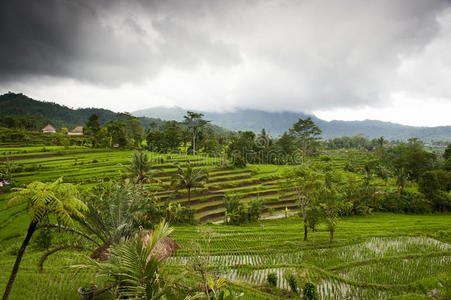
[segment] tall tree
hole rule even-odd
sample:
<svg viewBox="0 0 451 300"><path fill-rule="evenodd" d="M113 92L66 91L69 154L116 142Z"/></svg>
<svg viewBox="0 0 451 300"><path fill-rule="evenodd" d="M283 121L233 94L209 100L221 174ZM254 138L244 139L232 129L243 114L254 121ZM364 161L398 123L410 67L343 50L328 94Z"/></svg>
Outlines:
<svg viewBox="0 0 451 300"><path fill-rule="evenodd" d="M187 111L187 113L184 117L185 119L185 123L190 129L191 127L192 139L192 150L193 154L196 154L196 143L199 134L202 129L209 121L205 120L201 117L205 116L201 113L196 113L191 111Z"/></svg>
<svg viewBox="0 0 451 300"><path fill-rule="evenodd" d="M101 128L101 126L99 120L99 116L96 114L92 114L88 119L88 120L85 125L85 131L84 129L85 134L89 135L93 135L93 136L97 135L97 134Z"/></svg>
<svg viewBox="0 0 451 300"><path fill-rule="evenodd" d="M188 201L188 206L191 207L191 192L192 188L198 187L202 187L208 178L208 174L205 170L201 169L193 169L190 165L184 170L179 166L177 171L175 175L173 176L172 180L172 184L177 188L187 189Z"/></svg>
<svg viewBox="0 0 451 300"><path fill-rule="evenodd" d="M443 156L444 160L446 160L451 157L451 143L450 143L445 150Z"/></svg>
<svg viewBox="0 0 451 300"><path fill-rule="evenodd" d="M301 165L301 166L292 170L287 173L287 183L288 187L294 189L299 202L300 208L300 214L303 220L304 230L304 241L308 240L307 239L308 231L308 217L307 219L308 210L313 200L315 190L321 186L321 174L317 172L311 168L305 165Z"/></svg>
<svg viewBox="0 0 451 300"><path fill-rule="evenodd" d="M127 142L125 130L125 125L123 121L115 120L111 120L106 123L106 126L108 134L110 140L109 144L111 148L114 144L118 144L121 146L126 146Z"/></svg>
<svg viewBox="0 0 451 300"><path fill-rule="evenodd" d="M417 180L426 172L433 169L435 159L435 155L424 150L421 144L415 139L409 139L409 144L402 144L398 146L393 149L392 158L392 164L396 171L404 167L404 169L408 178L415 180Z"/></svg>
<svg viewBox="0 0 451 300"><path fill-rule="evenodd" d="M78 199L78 190L74 185L67 183L63 183L61 178L52 183L32 182L25 188L18 189L12 196L8 203L9 206L17 206L26 203L29 208L29 212L31 219L26 236L20 248L2 299L4 300L8 299L13 284L19 268L20 263L31 238L36 229L39 222L46 216L53 214L60 224L73 224L72 215L83 219L83 212L87 210L86 206L82 201Z"/></svg>
<svg viewBox="0 0 451 300"><path fill-rule="evenodd" d="M333 242L335 230L338 222L338 217L340 209L340 202L341 196L337 188L337 186L341 179L338 173L332 172L327 172L325 175L324 185L320 187L319 192L320 206L323 208L326 222L327 223L330 235L330 242Z"/></svg>
<svg viewBox="0 0 451 300"><path fill-rule="evenodd" d="M299 144L301 148L304 158L310 154L314 152L316 144L319 139L322 132L320 128L314 123L310 117L306 119L300 118L297 123L295 123L291 129L289 129L290 134L294 136Z"/></svg>

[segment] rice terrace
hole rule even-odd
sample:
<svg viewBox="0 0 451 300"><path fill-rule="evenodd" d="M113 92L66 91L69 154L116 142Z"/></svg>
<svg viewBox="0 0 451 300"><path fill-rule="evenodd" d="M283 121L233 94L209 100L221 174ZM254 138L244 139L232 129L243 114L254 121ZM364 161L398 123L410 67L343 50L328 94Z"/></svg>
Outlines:
<svg viewBox="0 0 451 300"><path fill-rule="evenodd" d="M93 195L103 197L111 206L124 205L132 194L153 207L134 208L134 221L150 229L164 219L174 226L170 236L181 248L161 262L159 279L176 278L175 285L166 290L164 297L175 299L204 296L203 275L212 300L220 292L229 299L282 299L300 297L307 299L445 299L449 296L451 266L450 214L433 212L420 203L410 209L425 209L428 213L408 212L397 196L399 188L395 177L380 178L375 167L370 170L378 153L348 149L325 150L298 164L247 163L243 166L233 166L241 161L203 154L187 155L181 151L164 154L144 151L94 148L85 146L33 146L3 145L0 150L4 174L9 170L14 187L24 187L33 182L54 182L62 178L63 183L75 184L87 204ZM57 222L58 217L50 215L42 220L43 226L34 236L25 254L11 293L11 299L79 299L78 289L88 284L96 287L96 291L103 291L94 299L112 299L118 291L111 273L105 274L94 267L81 268L90 254L103 241L85 229L82 220L71 224L91 237L87 240L73 232L44 226ZM310 202L309 214L318 213L318 222L307 220L308 235L306 241L299 197L310 188L305 184L313 174L305 174L304 164L318 176L332 172L340 173L340 205L333 220L334 234L331 242L326 205L323 212L315 212ZM6 184L1 195L0 244L2 270L0 280L5 284L29 223L28 204L10 207L8 200L15 192ZM175 174L188 168L205 171L208 176L202 184L194 185L188 196L188 190L174 185ZM151 180L138 183L130 175L140 158L143 153L151 167L144 172ZM129 221L125 216L117 216L117 220L101 226L122 226ZM404 188L417 197L417 183L406 181ZM107 213L131 213L131 208L110 207ZM328 197L328 194L311 195L321 211L321 197Z"/></svg>

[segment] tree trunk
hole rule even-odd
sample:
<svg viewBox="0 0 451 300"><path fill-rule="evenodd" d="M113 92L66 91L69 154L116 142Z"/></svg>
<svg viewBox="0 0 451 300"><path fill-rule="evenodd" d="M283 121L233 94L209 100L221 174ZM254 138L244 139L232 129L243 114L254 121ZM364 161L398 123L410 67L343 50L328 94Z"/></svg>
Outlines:
<svg viewBox="0 0 451 300"><path fill-rule="evenodd" d="M8 282L3 296L2 300L7 300L11 291L12 287L13 284L16 276L23 256L26 248L33 234L36 229L37 223L33 222L31 222L29 226L27 234L21 246L17 255L16 260L14 265Z"/></svg>
<svg viewBox="0 0 451 300"><path fill-rule="evenodd" d="M330 242L332 243L333 242L334 234L334 230L330 230Z"/></svg>
<svg viewBox="0 0 451 300"><path fill-rule="evenodd" d="M192 145L193 151L193 155L197 154L196 153L196 130L194 127L193 132L193 141Z"/></svg>
<svg viewBox="0 0 451 300"><path fill-rule="evenodd" d="M191 193L190 195L191 191L191 188L189 187L187 188L188 196L188 206L190 209L191 205Z"/></svg>
<svg viewBox="0 0 451 300"><path fill-rule="evenodd" d="M308 229L306 222L306 220L304 220L304 241L307 241Z"/></svg>

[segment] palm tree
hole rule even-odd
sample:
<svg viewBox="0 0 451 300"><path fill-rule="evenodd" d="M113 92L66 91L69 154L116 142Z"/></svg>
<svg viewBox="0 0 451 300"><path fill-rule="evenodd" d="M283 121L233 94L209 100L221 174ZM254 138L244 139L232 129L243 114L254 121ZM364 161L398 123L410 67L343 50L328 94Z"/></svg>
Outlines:
<svg viewBox="0 0 451 300"><path fill-rule="evenodd" d="M175 175L174 175L172 179L172 183L177 188L187 189L188 201L189 208L191 204L191 189L197 187L203 187L204 183L208 180L208 174L205 170L201 169L194 169L188 165L185 171L179 166L177 171Z"/></svg>
<svg viewBox="0 0 451 300"><path fill-rule="evenodd" d="M132 158L130 162L132 164L129 166L122 166L129 174L130 179L134 182L139 184L146 183L153 181L159 181L155 177L155 175L161 172L159 169L154 169L152 162L148 157L147 153L143 151L135 151Z"/></svg>
<svg viewBox="0 0 451 300"><path fill-rule="evenodd" d="M86 206L82 201L78 199L78 191L75 185L67 183L63 183L61 178L52 183L35 182L28 184L26 188L19 189L8 202L8 206L17 206L25 203L28 204L31 221L25 238L18 253L14 266L2 299L7 300L18 271L18 269L26 248L33 234L37 228L38 223L47 215L54 214L60 224L69 224L73 223L72 216L83 218L83 212L87 210Z"/></svg>
<svg viewBox="0 0 451 300"><path fill-rule="evenodd" d="M104 276L116 283L118 290L119 297L129 297L135 299L158 299L164 296L168 288L174 285L175 280L162 280L159 275L158 270L164 258L159 255L156 249L156 244L166 238L173 230L165 221L162 221L152 233L148 243L144 242L139 236L122 242L112 247L109 261L105 262L101 262L93 259L88 259L87 264L75 265L70 268L79 270L92 269L96 271L99 275Z"/></svg>

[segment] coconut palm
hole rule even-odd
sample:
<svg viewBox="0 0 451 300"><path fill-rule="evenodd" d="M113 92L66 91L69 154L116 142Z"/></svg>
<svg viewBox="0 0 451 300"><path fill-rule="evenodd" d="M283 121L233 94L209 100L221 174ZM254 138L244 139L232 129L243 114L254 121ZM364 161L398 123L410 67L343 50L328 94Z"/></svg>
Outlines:
<svg viewBox="0 0 451 300"><path fill-rule="evenodd" d="M174 175L172 179L172 183L177 189L181 188L187 190L188 200L188 206L192 205L191 204L191 189L197 187L202 187L208 179L208 174L205 170L201 169L193 169L189 164L185 170L184 170L179 166L177 171L175 175Z"/></svg>
<svg viewBox="0 0 451 300"><path fill-rule="evenodd" d="M130 166L123 166L124 170L128 173L130 179L134 182L139 184L146 183L154 181L159 181L155 177L161 170L153 168L152 161L148 157L147 153L143 151L135 151L131 160L130 161Z"/></svg>
<svg viewBox="0 0 451 300"><path fill-rule="evenodd" d="M59 224L73 224L72 216L75 216L81 219L83 218L83 212L87 210L86 206L82 201L78 199L78 190L74 185L67 183L63 183L61 178L51 183L34 182L27 185L27 187L19 189L14 193L8 203L9 206L18 206L26 203L29 208L29 212L31 219L26 236L20 248L10 277L3 296L3 300L7 300L17 274L20 263L26 248L33 234L36 230L39 223L43 218L51 214L55 216Z"/></svg>
<svg viewBox="0 0 451 300"><path fill-rule="evenodd" d="M161 280L158 270L165 257L160 256L156 250L157 244L165 239L174 230L163 220L150 235L148 242L138 237L123 241L111 248L109 260L106 262L102 262L89 258L85 264L75 265L71 268L78 270L94 269L98 275L105 277L115 283L117 287L117 292L119 297L127 297L135 299L160 299L170 287L174 285L174 280Z"/></svg>

